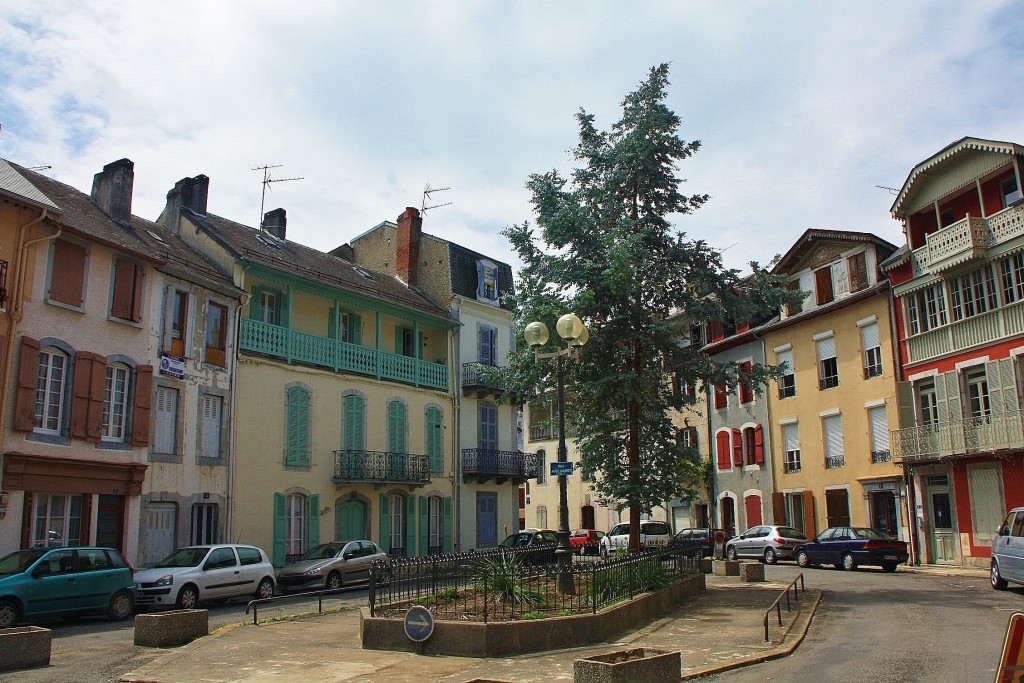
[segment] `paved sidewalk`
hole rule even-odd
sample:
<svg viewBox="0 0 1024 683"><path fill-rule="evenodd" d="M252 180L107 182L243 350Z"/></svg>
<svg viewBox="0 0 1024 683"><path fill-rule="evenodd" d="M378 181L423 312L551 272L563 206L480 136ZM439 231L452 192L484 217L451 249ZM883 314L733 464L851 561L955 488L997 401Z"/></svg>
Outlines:
<svg viewBox="0 0 1024 683"><path fill-rule="evenodd" d="M770 642L764 643L763 614L786 587L785 582L740 583L736 577L707 576L707 591L678 609L674 613L615 642L573 649L488 659L414 655L410 653L362 650L359 640L359 611L354 609L275 622L229 626L181 648L168 651L140 669L122 676L120 680L135 683L204 683L241 681L260 682L388 681L418 683L433 681L461 682L482 679L520 683L531 681L572 680L574 660L633 646L680 651L682 656L684 679L787 655L803 638L822 593L810 585L790 614L783 603L783 627L778 626L774 611L770 620Z"/></svg>

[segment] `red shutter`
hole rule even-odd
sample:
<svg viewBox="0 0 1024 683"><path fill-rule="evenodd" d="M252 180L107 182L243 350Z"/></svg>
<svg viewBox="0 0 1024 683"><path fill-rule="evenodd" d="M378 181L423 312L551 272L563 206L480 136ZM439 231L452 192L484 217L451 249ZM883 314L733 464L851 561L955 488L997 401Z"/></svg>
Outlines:
<svg viewBox="0 0 1024 683"><path fill-rule="evenodd" d="M97 354L92 354L89 384L89 395L88 410L86 418L86 429L85 438L90 441L99 441L102 436L103 425L102 421L105 390L106 386L106 358Z"/></svg>
<svg viewBox="0 0 1024 683"><path fill-rule="evenodd" d="M745 498L745 506L747 529L762 524L761 497L752 495Z"/></svg>
<svg viewBox="0 0 1024 683"><path fill-rule="evenodd" d="M83 290L86 255L86 248L63 240L57 240L54 244L53 256L51 268L49 297L56 301L78 307L83 303Z"/></svg>
<svg viewBox="0 0 1024 683"><path fill-rule="evenodd" d="M153 367L149 365L139 367L136 373L136 383L134 401L134 409L132 433L132 443L136 446L148 446L150 433L150 414L153 385Z"/></svg>
<svg viewBox="0 0 1024 683"><path fill-rule="evenodd" d="M723 340L725 337L724 323L717 321L712 321L710 324L711 343Z"/></svg>
<svg viewBox="0 0 1024 683"><path fill-rule="evenodd" d="M753 399L753 391L752 386L748 383L741 381L740 384L740 391L741 403L750 403ZM752 372L752 363L748 361L743 363L739 367L740 371L744 373L748 373Z"/></svg>
<svg viewBox="0 0 1024 683"><path fill-rule="evenodd" d="M118 259L115 264L114 284L111 311L112 316L124 319L131 319L132 313L132 297L134 290L134 277L135 268L134 264L126 259Z"/></svg>
<svg viewBox="0 0 1024 683"><path fill-rule="evenodd" d="M833 300L832 276L831 266L827 266L815 272L816 300L818 305L827 303Z"/></svg>
<svg viewBox="0 0 1024 683"><path fill-rule="evenodd" d="M716 409L725 408L728 404L726 384L715 384L715 394L714 403Z"/></svg>
<svg viewBox="0 0 1024 683"><path fill-rule="evenodd" d="M743 453L742 434L740 430L735 428L732 430L733 440L733 462L736 467L743 467Z"/></svg>
<svg viewBox="0 0 1024 683"><path fill-rule="evenodd" d="M764 460L763 435L763 430L761 424L755 427L755 463L758 465L764 465Z"/></svg>
<svg viewBox="0 0 1024 683"><path fill-rule="evenodd" d="M719 470L727 470L730 466L730 442L729 433L725 431L721 431L716 436L716 440L717 462Z"/></svg>
<svg viewBox="0 0 1024 683"><path fill-rule="evenodd" d="M88 352L78 352L75 357L75 361L73 381L73 391L71 411L70 432L72 437L85 439L87 435L88 416L91 382L92 360L95 354Z"/></svg>
<svg viewBox="0 0 1024 683"><path fill-rule="evenodd" d="M142 322L142 317L143 288L145 271L142 266L138 264L133 264L133 285L132 300L131 319L135 322Z"/></svg>
<svg viewBox="0 0 1024 683"><path fill-rule="evenodd" d="M23 335L21 345L20 360L12 426L15 430L24 431L30 431L34 430L35 414L35 402L36 386L39 368L40 345L38 341Z"/></svg>

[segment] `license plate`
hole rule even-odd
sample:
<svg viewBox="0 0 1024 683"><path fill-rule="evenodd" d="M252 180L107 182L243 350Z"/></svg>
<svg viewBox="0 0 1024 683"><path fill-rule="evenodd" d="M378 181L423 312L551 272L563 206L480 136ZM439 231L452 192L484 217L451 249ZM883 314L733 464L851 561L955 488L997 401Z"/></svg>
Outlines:
<svg viewBox="0 0 1024 683"><path fill-rule="evenodd" d="M892 555L887 555L883 557L885 558L883 559L890 560L898 560L898 556Z"/></svg>

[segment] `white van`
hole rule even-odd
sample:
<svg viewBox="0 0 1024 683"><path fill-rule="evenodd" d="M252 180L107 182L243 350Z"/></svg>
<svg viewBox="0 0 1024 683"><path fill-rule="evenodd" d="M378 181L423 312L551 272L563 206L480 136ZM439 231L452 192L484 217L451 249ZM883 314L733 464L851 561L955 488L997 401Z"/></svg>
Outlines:
<svg viewBox="0 0 1024 683"><path fill-rule="evenodd" d="M990 572L990 581L993 588L997 590L1004 590L1010 582L1024 584L1024 507L1018 507L1011 510L1003 523L996 531L996 535L993 542Z"/></svg>
<svg viewBox="0 0 1024 683"><path fill-rule="evenodd" d="M672 534L670 526L664 521L641 521L640 526L640 546L642 550L658 546L666 546L671 538ZM618 553L628 552L630 526L628 522L617 524L600 542L600 554L604 559Z"/></svg>

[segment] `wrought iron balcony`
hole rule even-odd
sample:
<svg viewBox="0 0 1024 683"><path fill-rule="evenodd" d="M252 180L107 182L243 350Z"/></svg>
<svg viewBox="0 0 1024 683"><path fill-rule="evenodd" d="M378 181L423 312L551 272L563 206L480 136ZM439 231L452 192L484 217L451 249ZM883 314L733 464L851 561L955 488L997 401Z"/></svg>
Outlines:
<svg viewBox="0 0 1024 683"><path fill-rule="evenodd" d="M1012 450L1021 450L1024 446L1024 411L1011 411L1006 413L989 415L924 426L906 428L892 431L890 443L894 458L899 462L934 460L946 457Z"/></svg>
<svg viewBox="0 0 1024 683"><path fill-rule="evenodd" d="M474 480L481 484L493 479L498 485L510 479L517 483L521 483L526 480L537 477L538 462L535 454L516 451L507 451L487 449L462 449L462 471L464 480Z"/></svg>
<svg viewBox="0 0 1024 683"><path fill-rule="evenodd" d="M494 377L495 371L500 370L495 366L477 362L470 362L462 364L462 387L464 395L473 395L479 398L490 395L496 397L504 393L506 387L503 379Z"/></svg>
<svg viewBox="0 0 1024 683"><path fill-rule="evenodd" d="M790 461L786 461L784 464L784 473L791 473L800 472L802 468L799 461L794 462Z"/></svg>
<svg viewBox="0 0 1024 683"><path fill-rule="evenodd" d="M871 460L872 464L886 463L891 462L892 459L890 450L886 449L886 450L871 451Z"/></svg>
<svg viewBox="0 0 1024 683"><path fill-rule="evenodd" d="M828 469L833 469L845 467L845 460L844 456L827 456L825 459L825 467Z"/></svg>
<svg viewBox="0 0 1024 683"><path fill-rule="evenodd" d="M334 450L335 460L333 482L338 486L350 483L400 484L414 486L421 486L431 482L428 456L424 455L358 450Z"/></svg>

